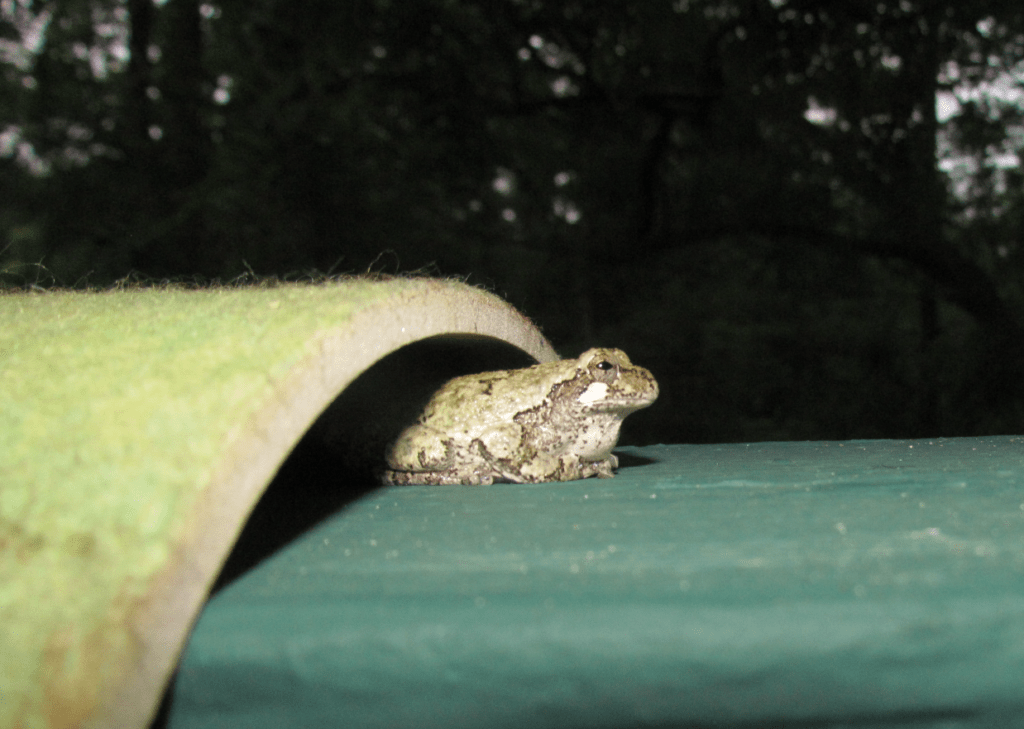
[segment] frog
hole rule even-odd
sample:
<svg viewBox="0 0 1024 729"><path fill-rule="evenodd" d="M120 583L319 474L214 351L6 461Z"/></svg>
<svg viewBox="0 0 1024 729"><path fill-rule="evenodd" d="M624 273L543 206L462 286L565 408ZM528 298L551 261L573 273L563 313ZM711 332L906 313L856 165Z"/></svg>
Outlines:
<svg viewBox="0 0 1024 729"><path fill-rule="evenodd" d="M651 405L659 395L659 385L650 371L632 363L624 351L612 348L590 348L576 358L546 362L519 369L502 370L462 376L449 380L430 398L417 421L405 429L388 448L382 481L388 485L418 484L437 485L453 484L534 483L613 477L619 461L613 453L624 417Z"/></svg>

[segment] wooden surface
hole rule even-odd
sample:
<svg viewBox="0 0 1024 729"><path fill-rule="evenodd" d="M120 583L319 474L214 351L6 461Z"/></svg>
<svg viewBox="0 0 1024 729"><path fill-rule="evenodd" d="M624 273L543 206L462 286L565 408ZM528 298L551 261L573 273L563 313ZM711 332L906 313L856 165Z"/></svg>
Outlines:
<svg viewBox="0 0 1024 729"><path fill-rule="evenodd" d="M473 369L474 351L486 349L498 357L554 358L554 352L532 324L495 296L456 282L410 279L383 281L351 279L324 284L190 290L171 287L98 292L3 293L0 302L0 625L0 727L142 727L149 722L190 627L248 515L301 436L350 384L359 381L378 409L386 400L368 377L379 359L421 339L461 351L463 366ZM412 370L428 385L426 368L391 364L389 372ZM401 383L391 382L384 390L401 392Z"/></svg>
<svg viewBox="0 0 1024 729"><path fill-rule="evenodd" d="M170 716L173 729L237 726L453 729L685 727L922 727L949 729L1024 727L1024 437L972 439L785 443L624 448L623 468L615 479L532 485L391 487L370 493L225 589L207 605L183 660Z"/></svg>

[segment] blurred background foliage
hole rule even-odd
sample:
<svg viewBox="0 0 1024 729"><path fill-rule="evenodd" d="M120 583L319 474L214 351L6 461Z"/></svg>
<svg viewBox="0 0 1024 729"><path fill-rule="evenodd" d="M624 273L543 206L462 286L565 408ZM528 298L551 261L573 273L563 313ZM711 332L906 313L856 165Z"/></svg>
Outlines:
<svg viewBox="0 0 1024 729"><path fill-rule="evenodd" d="M605 0L401 0L209 0L0 0L0 278L6 287L107 286L129 275L155 280L233 280L269 276L299 279L319 273L408 272L463 276L500 294L533 318L566 356L595 344L620 347L657 374L664 394L653 409L628 421L625 441L682 442L973 435L1024 432L1024 188L1019 155L1024 139L1024 6L1017 0Z"/></svg>

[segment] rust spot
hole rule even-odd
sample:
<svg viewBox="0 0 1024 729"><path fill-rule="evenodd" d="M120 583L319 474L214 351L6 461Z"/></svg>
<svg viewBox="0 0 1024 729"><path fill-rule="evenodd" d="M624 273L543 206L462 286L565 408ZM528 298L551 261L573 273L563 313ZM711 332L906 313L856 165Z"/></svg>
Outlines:
<svg viewBox="0 0 1024 729"><path fill-rule="evenodd" d="M51 633L46 643L43 661L43 689L46 707L47 725L53 727L78 727L95 713L100 683L96 655L89 656L90 648L85 645L78 645L72 626L66 626Z"/></svg>

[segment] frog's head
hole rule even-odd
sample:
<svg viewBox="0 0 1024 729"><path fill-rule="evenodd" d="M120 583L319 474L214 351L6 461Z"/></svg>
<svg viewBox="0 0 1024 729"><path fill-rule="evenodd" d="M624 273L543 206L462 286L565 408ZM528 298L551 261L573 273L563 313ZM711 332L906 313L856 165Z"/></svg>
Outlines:
<svg viewBox="0 0 1024 729"><path fill-rule="evenodd" d="M593 348L584 352L577 360L577 375L586 386L578 395L578 400L588 411L620 413L621 417L650 405L657 399L659 392L658 384L649 370L632 364L626 354L621 350L609 348Z"/></svg>

